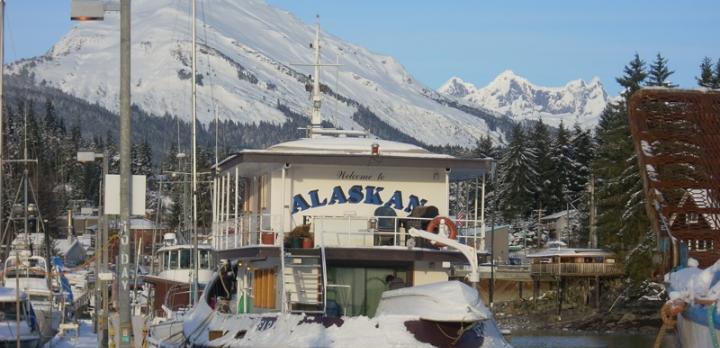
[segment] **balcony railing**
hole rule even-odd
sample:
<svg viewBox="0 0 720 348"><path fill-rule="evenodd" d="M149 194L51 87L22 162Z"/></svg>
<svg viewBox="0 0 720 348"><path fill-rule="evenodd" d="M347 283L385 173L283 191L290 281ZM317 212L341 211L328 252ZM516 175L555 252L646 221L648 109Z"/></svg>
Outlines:
<svg viewBox="0 0 720 348"><path fill-rule="evenodd" d="M407 246L411 237L406 231L411 227L419 228L433 219L427 218L414 218L390 216L374 216L370 217L350 216L310 216L308 221L311 225L311 233L316 247L322 246L335 247L357 247L366 248L370 247ZM224 250L244 247L264 245L279 245L280 241L276 232L272 226L282 226L282 217L266 214L244 214L237 219L233 219L216 224L213 241L213 246L218 250ZM480 251L485 250L485 245L481 230L481 220L453 220L457 227L458 232L457 239L460 243L473 246ZM416 240L415 247L423 247L427 242Z"/></svg>
<svg viewBox="0 0 720 348"><path fill-rule="evenodd" d="M601 275L618 275L623 274L623 268L621 264L613 263L552 263L548 264L531 264L531 273L538 275L565 275L570 276Z"/></svg>

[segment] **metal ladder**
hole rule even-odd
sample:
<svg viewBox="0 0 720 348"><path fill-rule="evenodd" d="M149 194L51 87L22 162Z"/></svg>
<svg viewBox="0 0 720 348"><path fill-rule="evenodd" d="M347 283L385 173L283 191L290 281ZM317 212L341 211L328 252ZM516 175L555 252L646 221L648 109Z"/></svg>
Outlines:
<svg viewBox="0 0 720 348"><path fill-rule="evenodd" d="M283 282L288 311L291 313L307 313L324 314L326 306L326 275L325 252L322 246L319 251L319 255L314 252L310 253L300 253L296 254L286 253L283 271Z"/></svg>

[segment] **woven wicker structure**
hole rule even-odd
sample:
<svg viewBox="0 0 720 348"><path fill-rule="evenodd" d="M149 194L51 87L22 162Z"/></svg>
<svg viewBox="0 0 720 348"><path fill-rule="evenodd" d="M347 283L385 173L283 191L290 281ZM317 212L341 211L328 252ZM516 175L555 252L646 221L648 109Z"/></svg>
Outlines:
<svg viewBox="0 0 720 348"><path fill-rule="evenodd" d="M720 92L651 88L638 91L630 98L629 107L630 126L644 186L647 212L654 229L658 234L658 248L665 271L677 264L680 251L686 247L690 257L697 259L702 267L708 266L720 259Z"/></svg>

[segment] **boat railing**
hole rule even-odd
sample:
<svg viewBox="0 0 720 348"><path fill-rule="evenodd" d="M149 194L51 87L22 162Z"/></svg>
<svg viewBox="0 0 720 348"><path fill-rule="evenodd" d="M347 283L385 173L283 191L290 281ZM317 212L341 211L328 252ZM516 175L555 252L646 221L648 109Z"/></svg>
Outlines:
<svg viewBox="0 0 720 348"><path fill-rule="evenodd" d="M615 263L608 263L604 262L602 263L537 263L531 265L531 274L542 275L584 276L597 275L616 275L623 274L623 268L621 264Z"/></svg>
<svg viewBox="0 0 720 348"><path fill-rule="evenodd" d="M411 237L407 232L410 227L425 228L434 218L423 218L388 216L348 216L307 216L306 220L311 226L310 231L315 247L325 246L330 247L360 247L364 248L375 247L399 246L406 247ZM253 247L265 245L280 245L276 226L281 226L284 218L280 215L245 213L235 218L224 221L216 222L213 240L213 247L217 250L224 250L247 247ZM455 219L450 218L448 223L452 222L457 230L456 238L460 243L472 246L479 250L485 250L487 245L484 241L483 229L481 220L464 219ZM422 247L424 242L414 245ZM449 227L439 226L444 229Z"/></svg>
<svg viewBox="0 0 720 348"><path fill-rule="evenodd" d="M421 228L429 224L434 219L430 218L423 218L388 216L374 216L370 217L352 216L313 216L312 221L312 230L316 246L334 247L361 247L365 248L376 247L398 246L403 247L414 245L409 243L412 238L407 231L410 227ZM472 246L479 250L484 250L484 240L481 221L463 219L459 220L449 219L455 224L457 231L456 239L463 244ZM414 240L416 247L422 247L423 243ZM449 233L449 227L438 227L447 228Z"/></svg>
<svg viewBox="0 0 720 348"><path fill-rule="evenodd" d="M238 217L215 223L212 246L217 250L225 250L251 246L264 245L276 245L276 232L272 226L279 226L282 221L282 216L263 213L246 213L238 215Z"/></svg>

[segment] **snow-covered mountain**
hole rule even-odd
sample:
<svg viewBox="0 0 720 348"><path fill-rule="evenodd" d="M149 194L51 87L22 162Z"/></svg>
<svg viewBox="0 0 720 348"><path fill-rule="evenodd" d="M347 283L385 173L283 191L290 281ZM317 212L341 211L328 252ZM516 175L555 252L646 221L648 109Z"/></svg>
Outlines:
<svg viewBox="0 0 720 348"><path fill-rule="evenodd" d="M458 100L467 105L483 108L508 116L516 120L530 119L535 120L542 118L544 122L557 127L562 119L567 126L572 126L576 121L584 127L590 127L596 124L602 111L610 99L598 78L594 78L589 84L580 79L569 82L564 87L543 87L534 85L526 79L515 74L511 70L506 70L499 75L485 87L480 88L457 77L452 77L436 91L441 94Z"/></svg>
<svg viewBox="0 0 720 348"><path fill-rule="evenodd" d="M309 44L314 38L314 25L306 24L288 12L272 7L262 0L213 0L198 7L198 75L198 116L201 122L212 121L216 104L221 118L245 123L268 122L280 125L288 118L277 106L282 105L297 113L309 115L310 99L305 87L312 68L295 63L310 63L313 55ZM487 134L500 141L503 137L499 130L491 130L482 118L441 102L444 98L416 80L393 57L377 54L324 32L321 36L322 62L343 64L338 68L324 68L320 81L326 86L323 113L326 120L346 129L361 129L360 119L352 115L360 109L369 111L377 117L372 121L395 129L425 144L436 145L452 144L473 145L478 138ZM132 9L132 102L148 113L160 116L167 114L176 115L187 121L190 117L191 20L188 2L173 0L135 0ZM69 94L102 106L112 111L118 111L119 51L119 14L107 13L104 21L78 23L43 56L16 62L7 67L8 73L26 77L41 85L57 88Z"/></svg>

